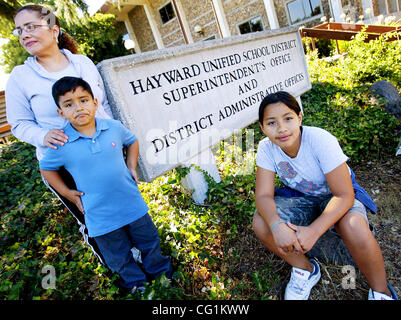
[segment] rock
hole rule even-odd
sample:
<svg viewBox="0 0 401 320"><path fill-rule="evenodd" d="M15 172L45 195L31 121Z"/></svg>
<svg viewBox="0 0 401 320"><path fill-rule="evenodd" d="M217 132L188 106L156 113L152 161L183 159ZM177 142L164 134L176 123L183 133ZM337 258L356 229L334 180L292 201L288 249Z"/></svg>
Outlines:
<svg viewBox="0 0 401 320"><path fill-rule="evenodd" d="M346 265L351 265L356 267L356 265L349 253L343 241L337 233L333 231L329 230L319 239L311 250L307 254L308 257L313 257L318 259L319 261L331 264Z"/></svg>
<svg viewBox="0 0 401 320"><path fill-rule="evenodd" d="M372 99L374 103L380 103L378 99L383 98L387 101L384 105L387 112L394 115L398 118L401 118L401 98L395 86L391 82L384 80L382 80L375 83L370 87L369 92L373 95Z"/></svg>
<svg viewBox="0 0 401 320"><path fill-rule="evenodd" d="M311 258L317 258L319 261L331 264L336 264L344 266L347 265L351 265L357 268L357 266L354 261L339 234L333 230L328 230L315 244L314 246L306 255ZM369 227L375 237L375 231L372 225L369 222Z"/></svg>

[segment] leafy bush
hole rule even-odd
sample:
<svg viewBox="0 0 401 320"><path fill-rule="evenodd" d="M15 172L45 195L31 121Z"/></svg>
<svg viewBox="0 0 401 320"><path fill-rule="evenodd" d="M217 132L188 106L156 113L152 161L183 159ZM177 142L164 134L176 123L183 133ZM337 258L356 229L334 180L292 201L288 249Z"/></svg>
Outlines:
<svg viewBox="0 0 401 320"><path fill-rule="evenodd" d="M387 42L385 36L369 42L365 43L366 33L360 32L354 40L349 42L347 56L333 62L327 62L318 58L316 51L307 51L308 69L312 84L312 89L303 95L302 99L305 110L304 124L319 126L329 131L337 137L346 154L355 160L394 154L398 139L396 135L398 122L395 117L386 113L383 106L372 103L369 93L369 88L374 82L385 79L393 83L396 87L401 88L401 46L399 41Z"/></svg>
<svg viewBox="0 0 401 320"><path fill-rule="evenodd" d="M209 185L207 205L199 206L193 204L191 197L183 191L179 181L189 172L188 168L174 170L156 179L151 183L140 183L140 189L150 209L150 214L158 229L163 253L171 256L175 272L172 284L163 277L154 280L149 284L143 296L127 295L114 284L118 277L101 264L84 244L80 236L76 222L65 210L58 200L42 183L33 147L14 139L5 144L0 144L0 210L1 214L0 245L0 299L96 299L271 299L269 290L277 279L275 268L267 261L262 260L256 271L250 269L245 275L240 269L243 253L237 251L235 245L251 226L252 217L255 210L254 196L255 184L255 151L258 143L263 136L256 122L230 139L223 141L213 149L222 182L216 183L206 174ZM385 112L382 107L371 103L367 91L370 84L385 77L399 86L400 51L395 43L378 42L365 44L358 36L350 45L351 50L347 58L330 63L317 59L317 52L309 52L307 56L312 89L301 97L305 111L304 124L325 128L336 135L346 154L354 160L390 155L394 156L397 120ZM43 289L41 285L44 275L41 271L46 264L55 267L57 278L55 289ZM248 136L253 136L253 151L245 148ZM371 51L376 60L368 61L364 51ZM381 57L391 65L382 64ZM364 68L358 67L363 62Z"/></svg>

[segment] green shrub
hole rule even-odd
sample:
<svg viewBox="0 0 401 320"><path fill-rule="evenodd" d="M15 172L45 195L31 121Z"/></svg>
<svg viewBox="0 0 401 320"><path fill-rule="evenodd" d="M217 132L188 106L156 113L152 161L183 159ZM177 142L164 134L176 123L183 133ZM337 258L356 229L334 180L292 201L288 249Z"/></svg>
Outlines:
<svg viewBox="0 0 401 320"><path fill-rule="evenodd" d="M236 269L242 258L233 245L250 226L255 208L254 196L255 184L255 152L246 150L246 137L253 133L253 147L255 151L263 135L256 122L240 133L220 143L213 149L222 182L216 183L206 174L206 178L209 183L208 202L203 206L196 206L189 195L183 192L180 181L189 172L188 168L178 168L156 179L151 183L141 183L139 187L150 209L150 213L159 231L163 255L171 255L175 273L171 283L162 277L154 280L149 284L143 296L125 294L115 284L118 275L112 273L95 258L91 251L84 245L73 217L64 211L62 204L44 185L39 172L34 148L15 139L5 144L0 144L0 212L1 216L0 243L0 299L91 299L95 300L156 299L271 299L269 290L277 279L273 266L267 262L247 275L239 274ZM400 86L400 56L399 43L381 41L366 44L361 40L362 35L349 44L350 51L347 58L329 63L319 59L316 52L308 52L307 57L312 89L301 97L305 111L304 124L321 127L333 133L338 139L346 154L354 161L387 155L394 156L397 120L385 112L381 106L372 105L367 91L371 83L385 78ZM55 267L57 277L56 289L43 289L41 285L44 275L41 271L46 264Z"/></svg>
<svg viewBox="0 0 401 320"><path fill-rule="evenodd" d="M396 135L398 122L395 117L386 113L383 107L372 103L369 93L369 88L374 82L385 79L393 83L396 87L400 88L401 82L401 44L397 41L387 42L385 36L367 43L363 41L367 34L362 32L357 35L354 40L349 42L347 56L333 62L327 62L318 58L316 51L308 51L307 56L308 68L313 88L302 96L303 105L305 110L304 124L322 127L336 136L346 154L354 160L371 158L394 154L398 139Z"/></svg>

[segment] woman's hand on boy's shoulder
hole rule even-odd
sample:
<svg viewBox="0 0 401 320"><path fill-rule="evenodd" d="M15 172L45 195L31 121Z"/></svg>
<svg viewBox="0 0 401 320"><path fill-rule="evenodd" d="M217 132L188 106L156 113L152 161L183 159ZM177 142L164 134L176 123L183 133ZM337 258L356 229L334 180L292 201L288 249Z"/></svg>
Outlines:
<svg viewBox="0 0 401 320"><path fill-rule="evenodd" d="M44 145L48 147L53 149L57 149L57 145L62 146L68 141L68 137L64 132L62 129L51 129L45 136L43 142Z"/></svg>

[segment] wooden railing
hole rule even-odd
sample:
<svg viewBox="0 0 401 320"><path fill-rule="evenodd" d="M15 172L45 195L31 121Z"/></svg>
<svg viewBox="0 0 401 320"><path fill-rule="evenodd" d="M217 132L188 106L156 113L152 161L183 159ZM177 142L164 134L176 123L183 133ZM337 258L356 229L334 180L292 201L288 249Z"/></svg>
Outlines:
<svg viewBox="0 0 401 320"><path fill-rule="evenodd" d="M11 131L11 127L7 122L6 114L5 95L5 91L3 90L4 91L0 91L0 139L4 139L6 137L12 134Z"/></svg>

